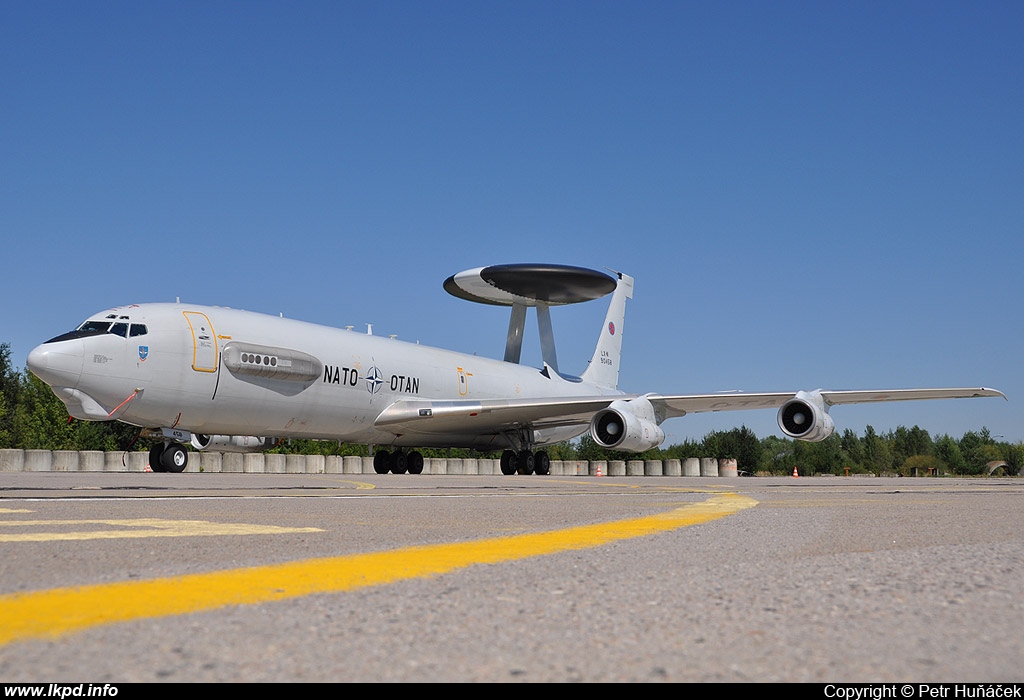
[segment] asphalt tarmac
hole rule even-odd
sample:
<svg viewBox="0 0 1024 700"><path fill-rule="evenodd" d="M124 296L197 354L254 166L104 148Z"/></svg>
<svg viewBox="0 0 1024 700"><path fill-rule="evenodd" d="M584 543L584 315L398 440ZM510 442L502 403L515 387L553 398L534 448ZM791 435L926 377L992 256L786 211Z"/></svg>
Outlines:
<svg viewBox="0 0 1024 700"><path fill-rule="evenodd" d="M663 681L976 683L1024 681L1024 479L743 478L193 474L100 473L0 473L0 682L20 682L363 681L490 682Z"/></svg>

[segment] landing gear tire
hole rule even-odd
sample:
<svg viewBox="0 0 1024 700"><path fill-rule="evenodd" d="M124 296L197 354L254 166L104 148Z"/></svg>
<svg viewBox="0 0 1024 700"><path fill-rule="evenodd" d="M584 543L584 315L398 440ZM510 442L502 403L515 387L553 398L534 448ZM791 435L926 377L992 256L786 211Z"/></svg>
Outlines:
<svg viewBox="0 0 1024 700"><path fill-rule="evenodd" d="M538 475L548 475L550 471L550 459L548 454L544 451L537 451L534 455L534 473Z"/></svg>
<svg viewBox="0 0 1024 700"><path fill-rule="evenodd" d="M511 450L506 450L501 453L500 466L502 474L507 475L511 475L515 474L517 470L516 457L516 453Z"/></svg>
<svg viewBox="0 0 1024 700"><path fill-rule="evenodd" d="M424 467L424 459L421 453L414 451L408 454L408 472L411 474L421 474Z"/></svg>
<svg viewBox="0 0 1024 700"><path fill-rule="evenodd" d="M188 454L184 448L180 444L172 443L165 447L160 457L159 462L166 472L179 473L184 471L188 462Z"/></svg>
<svg viewBox="0 0 1024 700"><path fill-rule="evenodd" d="M519 474L530 475L534 473L535 469L535 461L533 453L528 450L522 450L516 457L516 466Z"/></svg>
<svg viewBox="0 0 1024 700"><path fill-rule="evenodd" d="M397 474L404 474L408 469L408 459L406 453L400 451L394 453L391 455L390 464L392 473Z"/></svg>
<svg viewBox="0 0 1024 700"><path fill-rule="evenodd" d="M165 467L161 464L161 457L164 451L165 445L162 443L157 443L150 448L149 455L149 465L152 472L164 472L166 471Z"/></svg>
<svg viewBox="0 0 1024 700"><path fill-rule="evenodd" d="M385 474L389 471L390 453L387 451L379 451L374 454L373 463L374 469L377 474Z"/></svg>

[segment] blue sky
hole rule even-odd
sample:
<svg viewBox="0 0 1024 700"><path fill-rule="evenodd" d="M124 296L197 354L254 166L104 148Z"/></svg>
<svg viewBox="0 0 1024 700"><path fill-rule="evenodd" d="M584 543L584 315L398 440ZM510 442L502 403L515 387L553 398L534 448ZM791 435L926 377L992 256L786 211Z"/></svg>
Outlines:
<svg viewBox="0 0 1024 700"><path fill-rule="evenodd" d="M447 276L470 267L513 262L550 262L621 270L636 277L636 293L627 310L622 389L668 393L964 386L996 386L1011 398L835 408L836 429L887 431L903 424L955 436L984 427L1012 442L1024 439L1021 300L1024 206L1024 5L1018 2L347 2L8 2L0 4L0 230L5 264L0 283L0 342L9 342L18 367L34 345L115 304L176 299L268 312L331 325L374 325L374 332L489 356L502 355L508 312L450 298L440 285ZM602 301L553 311L560 363L566 371L580 371L593 350L606 305ZM665 424L669 444L745 424L761 436L778 433L773 411L685 417ZM532 317L523 361L540 362Z"/></svg>

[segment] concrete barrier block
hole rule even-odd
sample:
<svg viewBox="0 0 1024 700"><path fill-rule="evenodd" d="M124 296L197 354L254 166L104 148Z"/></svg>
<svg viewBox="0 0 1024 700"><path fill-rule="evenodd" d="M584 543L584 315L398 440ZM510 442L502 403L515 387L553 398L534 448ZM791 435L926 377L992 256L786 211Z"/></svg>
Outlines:
<svg viewBox="0 0 1024 700"><path fill-rule="evenodd" d="M326 460L324 455L319 454L305 455L305 473L310 474L320 474L325 473Z"/></svg>
<svg viewBox="0 0 1024 700"><path fill-rule="evenodd" d="M129 472L134 472L136 473L145 472L148 466L149 458L148 451L133 451L127 453L127 468Z"/></svg>
<svg viewBox="0 0 1024 700"><path fill-rule="evenodd" d="M733 458L726 458L719 461L719 476L724 477L738 477L738 471L737 460Z"/></svg>
<svg viewBox="0 0 1024 700"><path fill-rule="evenodd" d="M672 476L676 477L681 476L681 463L679 459L669 459L664 462L664 476Z"/></svg>
<svg viewBox="0 0 1024 700"><path fill-rule="evenodd" d="M222 472L237 473L265 473L266 457L265 453L224 453L221 465Z"/></svg>
<svg viewBox="0 0 1024 700"><path fill-rule="evenodd" d="M270 453L265 455L265 462L264 467L265 473L281 474L286 473L286 454Z"/></svg>
<svg viewBox="0 0 1024 700"><path fill-rule="evenodd" d="M60 450L53 452L53 456L52 467L53 471L70 472L78 471L79 467L79 452L74 450ZM148 453L144 452L145 458L145 463L148 464Z"/></svg>
<svg viewBox="0 0 1024 700"><path fill-rule="evenodd" d="M700 466L700 459L693 457L691 458L686 458L683 464L683 476L696 477L701 475Z"/></svg>
<svg viewBox="0 0 1024 700"><path fill-rule="evenodd" d="M23 471L30 471L47 472L52 470L52 453L48 450L24 450Z"/></svg>
<svg viewBox="0 0 1024 700"><path fill-rule="evenodd" d="M664 474L663 462L660 460L644 460L644 476L663 476Z"/></svg>
<svg viewBox="0 0 1024 700"><path fill-rule="evenodd" d="M285 473L296 474L306 473L306 455L292 454L287 454L285 457Z"/></svg>
<svg viewBox="0 0 1024 700"><path fill-rule="evenodd" d="M127 471L127 453L119 451L114 452L104 452L104 462L103 471L114 472L120 472Z"/></svg>
<svg viewBox="0 0 1024 700"><path fill-rule="evenodd" d="M24 451L19 449L0 449L0 471L22 471L24 466Z"/></svg>
<svg viewBox="0 0 1024 700"><path fill-rule="evenodd" d="M225 454L220 452L212 452L202 451L189 453L189 462L196 466L196 471L200 471L204 473L219 473L227 470L225 466ZM237 470L241 472L241 461L239 458ZM238 457L243 457L239 453Z"/></svg>
<svg viewBox="0 0 1024 700"><path fill-rule="evenodd" d="M105 460L105 453L102 451L81 451L79 456L80 462L80 471L99 472L104 470Z"/></svg>
<svg viewBox="0 0 1024 700"><path fill-rule="evenodd" d="M703 477L718 477L718 460L715 458L700 458L700 475Z"/></svg>

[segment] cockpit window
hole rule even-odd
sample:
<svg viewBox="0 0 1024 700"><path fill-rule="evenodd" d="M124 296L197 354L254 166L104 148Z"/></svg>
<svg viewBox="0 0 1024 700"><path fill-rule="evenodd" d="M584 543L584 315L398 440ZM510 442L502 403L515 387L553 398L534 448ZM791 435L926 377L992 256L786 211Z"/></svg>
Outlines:
<svg viewBox="0 0 1024 700"><path fill-rule="evenodd" d="M132 324L117 322L113 323L108 320L89 320L80 325L76 330L62 334L45 342L50 343L83 338L107 334L113 334L125 338L129 336L145 335L148 331L146 326L141 324Z"/></svg>

